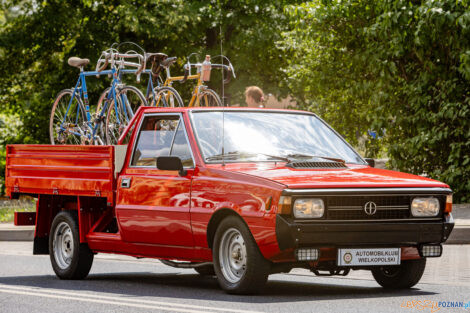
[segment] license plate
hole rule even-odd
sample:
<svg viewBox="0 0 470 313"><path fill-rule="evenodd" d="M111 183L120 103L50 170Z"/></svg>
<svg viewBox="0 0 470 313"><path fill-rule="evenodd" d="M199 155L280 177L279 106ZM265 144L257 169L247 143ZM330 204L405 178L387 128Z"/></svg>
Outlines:
<svg viewBox="0 0 470 313"><path fill-rule="evenodd" d="M401 258L401 248L378 248L356 249L342 249L338 249L337 266L358 266L391 265L399 265Z"/></svg>

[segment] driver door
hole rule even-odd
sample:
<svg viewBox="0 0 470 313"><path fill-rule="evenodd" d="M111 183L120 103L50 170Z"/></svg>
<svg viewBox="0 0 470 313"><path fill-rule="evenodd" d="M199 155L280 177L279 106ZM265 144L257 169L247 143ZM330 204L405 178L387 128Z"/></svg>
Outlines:
<svg viewBox="0 0 470 313"><path fill-rule="evenodd" d="M118 182L116 213L122 237L125 242L192 247L194 243L190 222L190 203L191 179L193 172L194 164L181 114L152 114L144 117L134 144L132 156L127 167ZM177 171L164 171L156 168L156 159L160 156L178 156L187 170L186 176L181 177Z"/></svg>

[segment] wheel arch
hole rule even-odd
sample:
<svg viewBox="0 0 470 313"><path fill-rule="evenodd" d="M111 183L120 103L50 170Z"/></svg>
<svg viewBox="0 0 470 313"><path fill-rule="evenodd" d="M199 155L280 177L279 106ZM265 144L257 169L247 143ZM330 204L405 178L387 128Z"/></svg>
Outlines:
<svg viewBox="0 0 470 313"><path fill-rule="evenodd" d="M58 213L62 211L67 211L78 212L78 199L74 196L64 196L42 195L38 195L38 198L36 212L36 225L33 246L33 255L45 254L49 254L49 234L53 220Z"/></svg>
<svg viewBox="0 0 470 313"><path fill-rule="evenodd" d="M222 220L229 216L234 216L240 219L247 227L250 231L251 233L251 231L246 222L243 218L239 213L232 209L226 208L222 208L214 212L209 221L207 228L207 243L209 248L212 249L213 247L213 243L216 231L218 226Z"/></svg>

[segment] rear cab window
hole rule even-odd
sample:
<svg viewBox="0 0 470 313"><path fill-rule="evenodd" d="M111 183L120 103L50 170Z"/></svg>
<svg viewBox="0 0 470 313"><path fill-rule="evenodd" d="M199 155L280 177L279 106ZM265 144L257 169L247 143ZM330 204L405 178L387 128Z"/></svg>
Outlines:
<svg viewBox="0 0 470 313"><path fill-rule="evenodd" d="M156 158L160 156L176 156L180 158L184 167L193 168L194 164L182 117L179 115L153 115L149 116L145 116L142 122L136 141L130 165L132 167L156 167Z"/></svg>

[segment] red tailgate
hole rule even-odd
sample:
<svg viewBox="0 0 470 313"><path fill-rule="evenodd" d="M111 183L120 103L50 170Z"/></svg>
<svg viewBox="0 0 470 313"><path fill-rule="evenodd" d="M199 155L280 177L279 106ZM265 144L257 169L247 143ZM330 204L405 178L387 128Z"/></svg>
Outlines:
<svg viewBox="0 0 470 313"><path fill-rule="evenodd" d="M7 195L11 196L18 193L96 196L107 198L108 206L114 202L114 146L83 146L61 145L8 145L7 149L6 166L6 177L5 182Z"/></svg>

